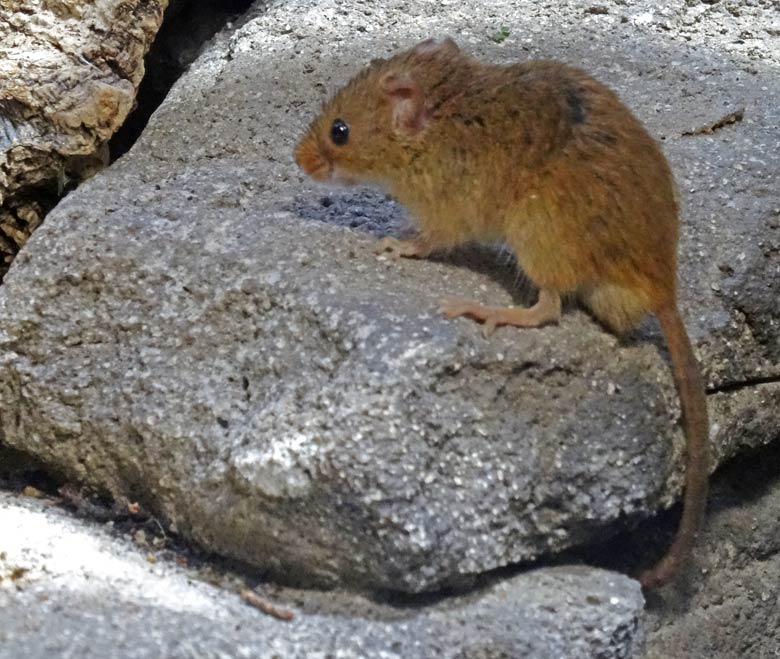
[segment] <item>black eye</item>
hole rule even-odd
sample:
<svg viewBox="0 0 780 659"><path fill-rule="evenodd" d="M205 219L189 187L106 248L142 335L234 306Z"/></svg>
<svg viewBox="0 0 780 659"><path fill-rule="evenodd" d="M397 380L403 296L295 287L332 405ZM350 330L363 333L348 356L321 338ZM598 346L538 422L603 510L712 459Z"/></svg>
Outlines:
<svg viewBox="0 0 780 659"><path fill-rule="evenodd" d="M339 145L344 145L347 143L349 136L349 127L342 119L335 119L332 125L330 135L334 144Z"/></svg>

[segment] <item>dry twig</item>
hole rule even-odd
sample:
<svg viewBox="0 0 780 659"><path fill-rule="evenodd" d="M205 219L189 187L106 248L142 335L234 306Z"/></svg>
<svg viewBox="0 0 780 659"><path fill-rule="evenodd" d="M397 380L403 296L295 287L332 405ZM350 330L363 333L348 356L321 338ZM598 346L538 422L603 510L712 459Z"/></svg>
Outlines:
<svg viewBox="0 0 780 659"><path fill-rule="evenodd" d="M682 133L683 136L690 136L708 134L712 134L717 130L731 124L739 122L743 119L745 110L743 107L722 117L713 123L708 125L687 131Z"/></svg>
<svg viewBox="0 0 780 659"><path fill-rule="evenodd" d="M294 618L294 614L290 611L286 609L278 607L256 593L249 589L243 589L240 594L243 601L266 614L276 618L280 620L289 621Z"/></svg>

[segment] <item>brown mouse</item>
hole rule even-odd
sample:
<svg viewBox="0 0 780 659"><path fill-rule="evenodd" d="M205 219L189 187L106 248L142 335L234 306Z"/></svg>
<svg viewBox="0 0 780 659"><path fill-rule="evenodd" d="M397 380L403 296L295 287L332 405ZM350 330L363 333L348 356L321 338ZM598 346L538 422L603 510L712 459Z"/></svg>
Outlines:
<svg viewBox="0 0 780 659"><path fill-rule="evenodd" d="M619 335L631 329L648 313L656 314L667 343L680 399L687 442L686 485L682 517L675 540L662 560L639 577L645 589L668 583L690 552L705 508L708 480L708 418L702 376L676 302L676 256L678 237L678 200L671 170L656 141L611 90L582 71L554 61L530 61L509 66L486 65L462 53L453 40L427 40L386 60L375 60L327 102L294 151L297 164L318 181L377 183L385 188L410 210L420 233L408 242L385 237L377 247L398 257L422 257L469 242L502 242L514 252L522 269L539 290L538 301L528 309L493 307L458 299L445 300L442 309L448 317L468 316L484 323L487 332L499 325L535 327L560 320L562 295L574 295L600 322Z"/></svg>

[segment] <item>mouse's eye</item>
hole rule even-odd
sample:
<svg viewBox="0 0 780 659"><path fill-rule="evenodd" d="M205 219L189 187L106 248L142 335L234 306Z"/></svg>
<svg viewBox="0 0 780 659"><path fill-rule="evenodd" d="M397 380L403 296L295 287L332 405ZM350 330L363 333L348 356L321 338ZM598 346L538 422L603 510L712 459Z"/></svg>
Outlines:
<svg viewBox="0 0 780 659"><path fill-rule="evenodd" d="M341 146L347 143L349 136L349 127L342 119L335 119L332 125L330 133L330 137L334 144Z"/></svg>

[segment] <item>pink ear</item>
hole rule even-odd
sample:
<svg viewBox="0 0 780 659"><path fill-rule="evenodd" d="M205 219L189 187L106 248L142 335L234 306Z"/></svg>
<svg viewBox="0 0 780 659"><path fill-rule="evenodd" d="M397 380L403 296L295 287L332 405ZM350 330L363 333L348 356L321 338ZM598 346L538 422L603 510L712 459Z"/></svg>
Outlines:
<svg viewBox="0 0 780 659"><path fill-rule="evenodd" d="M432 37L419 43L414 48L414 54L421 55L435 54L440 52L449 56L456 56L460 51L459 47L451 37L445 37L442 41L438 41Z"/></svg>
<svg viewBox="0 0 780 659"><path fill-rule="evenodd" d="M383 92L387 97L391 105L395 131L409 135L413 135L424 129L428 122L423 93L418 84L409 75L387 72L380 81L380 85Z"/></svg>

